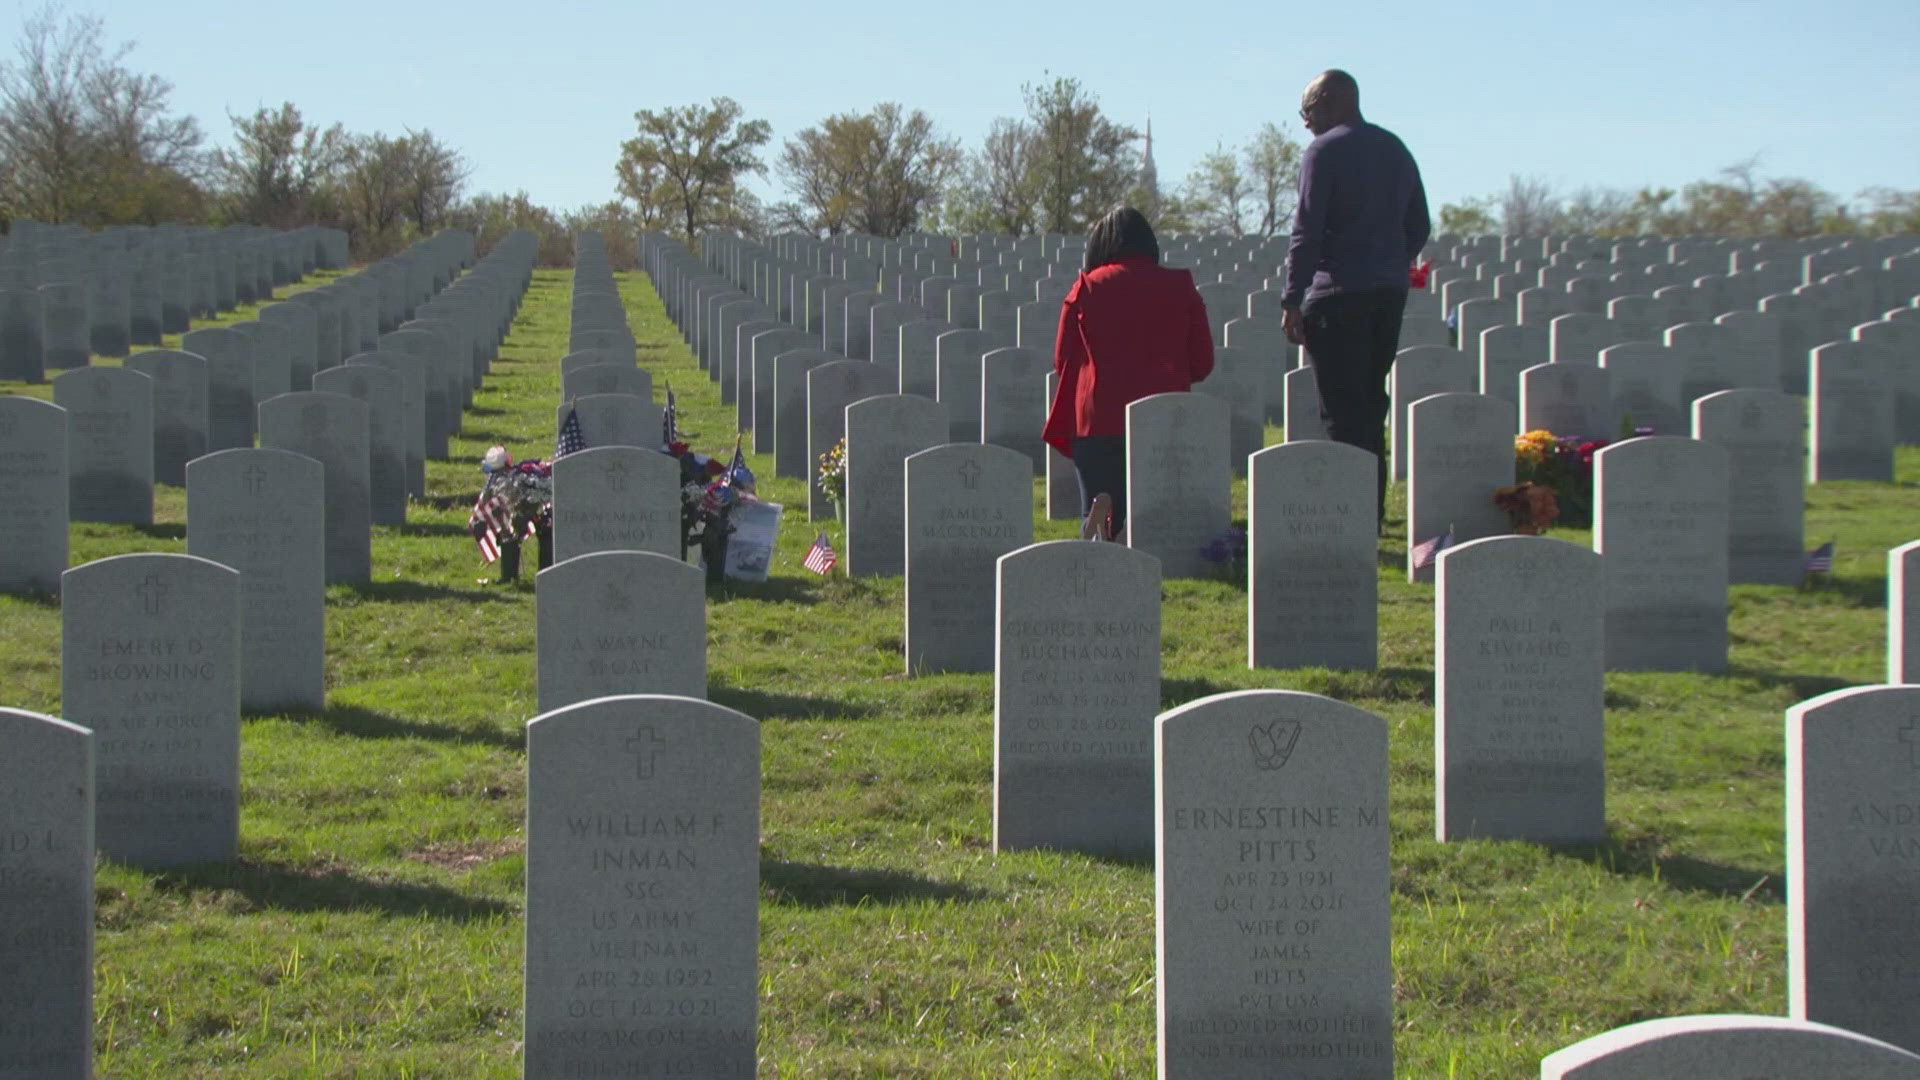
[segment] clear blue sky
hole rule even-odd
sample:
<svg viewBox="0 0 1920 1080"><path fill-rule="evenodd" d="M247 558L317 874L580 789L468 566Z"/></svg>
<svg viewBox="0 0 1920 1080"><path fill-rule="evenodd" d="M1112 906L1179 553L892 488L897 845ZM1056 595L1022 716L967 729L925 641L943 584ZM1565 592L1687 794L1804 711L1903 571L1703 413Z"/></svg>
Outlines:
<svg viewBox="0 0 1920 1080"><path fill-rule="evenodd" d="M1559 188L1682 184L1758 154L1763 175L1805 177L1846 198L1867 186L1920 187L1920 0L1512 2L1401 2L1306 5L1216 0L1204 3L1003 2L858 4L599 0L329 1L318 6L198 0L71 0L67 10L101 16L110 39L135 43L128 65L173 81L175 109L198 116L216 143L231 135L226 115L291 100L309 119L365 132L428 128L468 156L472 191L527 191L537 202L562 210L613 198L613 164L636 110L730 96L774 127L769 163L783 140L827 115L891 100L922 109L972 149L995 117L1021 112L1020 84L1054 73L1080 78L1114 118L1140 126L1151 112L1160 177L1169 186L1214 144L1237 145L1269 119L1303 136L1296 114L1300 87L1323 67L1342 66L1359 78L1368 117L1397 131L1419 157L1434 204L1502 189L1511 173L1541 177ZM10 38L34 4L14 3Z"/></svg>

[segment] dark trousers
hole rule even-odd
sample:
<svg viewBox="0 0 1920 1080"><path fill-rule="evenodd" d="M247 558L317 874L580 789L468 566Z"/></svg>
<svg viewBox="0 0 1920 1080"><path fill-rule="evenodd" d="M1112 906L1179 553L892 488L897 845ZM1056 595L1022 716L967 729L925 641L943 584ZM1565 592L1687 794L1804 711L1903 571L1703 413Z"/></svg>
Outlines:
<svg viewBox="0 0 1920 1080"><path fill-rule="evenodd" d="M1112 534L1117 538L1121 536L1126 514L1125 436L1087 436L1074 438L1072 444L1072 458L1081 491L1083 517L1091 511L1093 499L1100 493L1107 493L1112 499Z"/></svg>
<svg viewBox="0 0 1920 1080"><path fill-rule="evenodd" d="M1377 456L1377 490L1379 518L1384 522L1387 463L1384 428L1391 405L1386 383L1397 349L1407 296L1406 290L1383 289L1331 295L1312 299L1303 308L1307 352L1322 402L1321 415L1331 439L1371 452Z"/></svg>

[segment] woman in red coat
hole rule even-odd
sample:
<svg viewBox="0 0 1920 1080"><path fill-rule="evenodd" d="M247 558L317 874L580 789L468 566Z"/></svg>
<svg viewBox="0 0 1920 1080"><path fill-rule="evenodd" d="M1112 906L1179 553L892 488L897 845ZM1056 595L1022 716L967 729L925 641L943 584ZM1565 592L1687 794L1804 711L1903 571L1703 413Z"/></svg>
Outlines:
<svg viewBox="0 0 1920 1080"><path fill-rule="evenodd" d="M1160 267L1158 243L1146 218L1137 209L1122 206L1110 213L1090 229L1083 270L1063 302L1054 360L1058 388L1043 430L1043 440L1073 460L1081 488L1084 513L1091 514L1098 496L1108 496L1112 506L1110 523L1091 522L1109 537L1120 535L1126 516L1125 438L1127 405L1156 393L1188 391L1213 370L1213 343L1205 308L1189 270Z"/></svg>

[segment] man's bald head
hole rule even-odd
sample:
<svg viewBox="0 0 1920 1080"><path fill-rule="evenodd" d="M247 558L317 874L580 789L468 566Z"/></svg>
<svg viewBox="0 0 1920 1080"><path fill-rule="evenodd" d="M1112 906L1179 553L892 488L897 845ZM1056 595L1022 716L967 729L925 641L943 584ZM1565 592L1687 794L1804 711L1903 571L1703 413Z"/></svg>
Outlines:
<svg viewBox="0 0 1920 1080"><path fill-rule="evenodd" d="M1301 115L1309 128L1316 136L1338 125L1361 119L1357 81L1349 73L1338 69L1329 69L1314 78L1303 91Z"/></svg>

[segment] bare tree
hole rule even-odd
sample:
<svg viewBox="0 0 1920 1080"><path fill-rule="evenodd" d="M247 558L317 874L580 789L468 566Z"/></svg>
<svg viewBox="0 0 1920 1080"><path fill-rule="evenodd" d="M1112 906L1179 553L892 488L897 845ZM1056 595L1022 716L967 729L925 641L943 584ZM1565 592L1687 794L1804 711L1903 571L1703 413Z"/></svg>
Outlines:
<svg viewBox="0 0 1920 1080"><path fill-rule="evenodd" d="M1523 177L1516 174L1510 176L1508 188L1500 200L1503 233L1507 235L1523 237L1544 235L1553 228L1559 201L1546 181L1536 177Z"/></svg>
<svg viewBox="0 0 1920 1080"><path fill-rule="evenodd" d="M168 112L169 83L157 76L134 73L123 65L132 45L109 46L99 18L67 14L50 4L27 18L13 61L0 64L0 197L8 214L58 222L75 221L90 224L143 221L197 208L204 161L199 152L201 136L197 121Z"/></svg>
<svg viewBox="0 0 1920 1080"><path fill-rule="evenodd" d="M1229 233L1237 237L1243 235L1245 205L1252 191L1236 154L1217 146L1215 150L1203 156L1188 177L1185 187L1185 201L1194 220L1203 230Z"/></svg>
<svg viewBox="0 0 1920 1080"><path fill-rule="evenodd" d="M1031 130L1029 171L1039 214L1039 226L1049 232L1081 233L1127 195L1137 176L1137 157L1132 148L1141 133L1109 120L1101 111L1097 98L1074 78L1055 78L1051 82L1023 87Z"/></svg>

